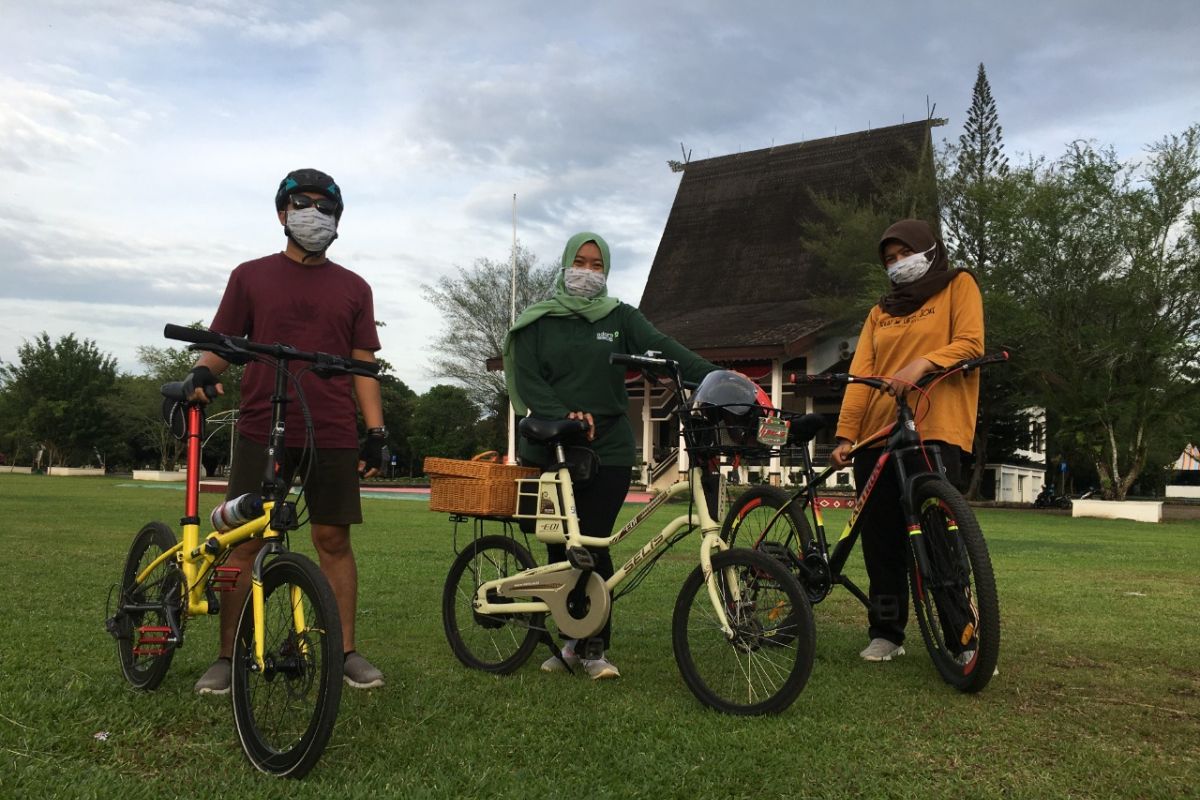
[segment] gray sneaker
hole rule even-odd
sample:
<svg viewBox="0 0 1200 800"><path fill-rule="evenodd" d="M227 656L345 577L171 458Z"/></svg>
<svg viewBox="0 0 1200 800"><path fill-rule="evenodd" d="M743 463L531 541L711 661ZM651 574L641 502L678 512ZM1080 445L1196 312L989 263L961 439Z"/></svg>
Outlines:
<svg viewBox="0 0 1200 800"><path fill-rule="evenodd" d="M194 685L194 691L199 694L224 695L230 693L231 679L231 660L227 658L218 658L206 671Z"/></svg>
<svg viewBox="0 0 1200 800"><path fill-rule="evenodd" d="M874 638L864 650L860 652L860 657L869 662L880 662L889 661L894 657L906 654L903 646L882 638Z"/></svg>
<svg viewBox="0 0 1200 800"><path fill-rule="evenodd" d="M561 651L562 659L552 656L546 659L540 666L541 671L546 672L566 672L568 665L572 671L580 667L582 660L569 645L563 647Z"/></svg>
<svg viewBox="0 0 1200 800"><path fill-rule="evenodd" d="M383 674L364 657L356 651L346 655L344 661L344 681L353 688L366 689L379 687L384 684Z"/></svg>
<svg viewBox="0 0 1200 800"><path fill-rule="evenodd" d="M619 671L615 665L609 661L606 657L602 656L601 658L595 659L586 659L582 660L582 665L589 676L594 680L598 680L616 678L620 677Z"/></svg>

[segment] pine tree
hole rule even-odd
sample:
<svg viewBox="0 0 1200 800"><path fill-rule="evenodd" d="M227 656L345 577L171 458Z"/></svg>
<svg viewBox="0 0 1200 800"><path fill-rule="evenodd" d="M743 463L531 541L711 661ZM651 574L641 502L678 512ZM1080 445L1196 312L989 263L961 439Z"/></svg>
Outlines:
<svg viewBox="0 0 1200 800"><path fill-rule="evenodd" d="M942 184L946 226L955 264L973 270L983 290L988 342L992 350L1017 340L1020 310L1007 300L1005 270L1009 265L1003 256L1010 251L1014 224L1009 172L996 105L983 63L979 65L971 102L957 148L951 148L949 173ZM983 475L990 451L993 455L1009 452L1018 444L1002 432L1029 429L1020 387L1015 384L1013 374L1001 368L983 372L973 452L974 464L967 490L969 497L980 497Z"/></svg>
<svg viewBox="0 0 1200 800"><path fill-rule="evenodd" d="M993 213L993 187L997 179L1008 175L1008 162L1003 149L1002 132L984 65L980 63L973 91L972 101L959 143L954 181L957 188L955 202L950 203L949 220L954 236L956 258L966 266L984 273L993 265L997 222Z"/></svg>

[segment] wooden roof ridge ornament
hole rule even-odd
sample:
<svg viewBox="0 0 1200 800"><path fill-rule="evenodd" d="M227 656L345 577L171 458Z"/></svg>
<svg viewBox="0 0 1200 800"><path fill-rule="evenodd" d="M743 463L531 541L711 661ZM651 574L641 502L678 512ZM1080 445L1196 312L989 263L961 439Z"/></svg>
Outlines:
<svg viewBox="0 0 1200 800"><path fill-rule="evenodd" d="M690 160L692 150L685 150L684 144L680 141L681 152L683 159L682 161L672 160L668 160L667 163L673 173L683 172Z"/></svg>

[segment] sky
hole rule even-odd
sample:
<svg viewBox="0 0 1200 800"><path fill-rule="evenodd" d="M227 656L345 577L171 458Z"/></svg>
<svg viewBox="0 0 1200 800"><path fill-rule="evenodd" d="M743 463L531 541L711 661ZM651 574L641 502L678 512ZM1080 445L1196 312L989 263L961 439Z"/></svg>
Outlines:
<svg viewBox="0 0 1200 800"><path fill-rule="evenodd" d="M0 0L0 362L14 362L21 344L43 333L91 339L127 372L141 372L137 347L171 345L160 336L164 323L210 322L232 267L284 248L272 198L281 178L293 168L316 167L336 177L347 204L330 257L372 284L384 356L402 380L420 393L441 380L430 372L432 342L443 327L438 313L422 296L422 287L482 259L507 260L512 242L514 193L518 239L544 263L555 263L571 233L594 229L614 248L610 294L637 305L681 177L666 166L685 149L700 159L925 118L930 104L949 124L935 130L935 142L958 139L980 62L987 70L1010 160L1060 156L1074 139L1093 140L1136 162L1147 145L1200 121L1200 2L1175 2L875 2L624 2L289 2L126 0Z"/></svg>

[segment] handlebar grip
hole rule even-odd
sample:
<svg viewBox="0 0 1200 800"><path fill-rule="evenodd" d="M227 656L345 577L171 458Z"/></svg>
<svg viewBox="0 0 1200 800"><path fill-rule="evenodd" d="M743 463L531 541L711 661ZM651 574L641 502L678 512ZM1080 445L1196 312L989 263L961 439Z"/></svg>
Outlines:
<svg viewBox="0 0 1200 800"><path fill-rule="evenodd" d="M350 367L355 370L366 371L372 377L377 377L380 370L380 366L378 362L370 362L351 358L346 360Z"/></svg>
<svg viewBox="0 0 1200 800"><path fill-rule="evenodd" d="M171 324L165 324L163 337L170 339L199 344L221 344L225 338L221 335L205 329L199 329Z"/></svg>
<svg viewBox="0 0 1200 800"><path fill-rule="evenodd" d="M846 383L851 377L845 373L817 373L819 374L801 375L796 376L796 383L827 384Z"/></svg>

